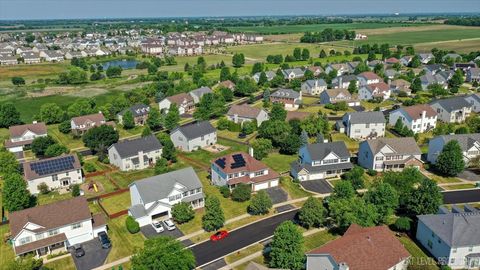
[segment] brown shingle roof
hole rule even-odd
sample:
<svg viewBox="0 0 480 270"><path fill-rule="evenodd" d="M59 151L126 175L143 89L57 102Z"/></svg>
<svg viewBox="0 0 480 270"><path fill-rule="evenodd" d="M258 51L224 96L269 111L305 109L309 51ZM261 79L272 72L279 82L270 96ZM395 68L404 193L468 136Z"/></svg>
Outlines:
<svg viewBox="0 0 480 270"><path fill-rule="evenodd" d="M228 115L232 115L232 116L236 114L237 115L240 117L249 118L256 118L262 109L255 108L247 105L232 105L227 114Z"/></svg>
<svg viewBox="0 0 480 270"><path fill-rule="evenodd" d="M330 254L337 263L346 263L351 270L387 270L410 256L406 249L386 226L380 226L367 228L363 228L353 223L342 237L332 241L319 248L307 253L310 254Z"/></svg>
<svg viewBox="0 0 480 270"><path fill-rule="evenodd" d="M81 196L70 199L26 209L10 213L10 230L13 237L17 236L28 222L30 222L43 227L42 229L35 231L46 231L66 225L90 219L92 218L88 204L88 203L85 197Z"/></svg>
<svg viewBox="0 0 480 270"><path fill-rule="evenodd" d="M167 98L169 101L178 105L181 105L184 101L185 100L188 102L192 102L193 104L193 99L189 94L183 93L181 93L176 95L168 97Z"/></svg>
<svg viewBox="0 0 480 270"><path fill-rule="evenodd" d="M14 248L16 255L20 255L37 249L55 244L66 241L67 239L65 233L60 233L62 234L59 234L26 244L19 246L18 246Z"/></svg>
<svg viewBox="0 0 480 270"><path fill-rule="evenodd" d="M394 138L385 138L381 137L383 138L379 138L362 142L363 143L368 143L374 154L378 153L385 145L387 145L398 154L415 155L420 155L421 151L414 139L414 138L410 137Z"/></svg>
<svg viewBox="0 0 480 270"><path fill-rule="evenodd" d="M432 107L426 104L420 104L418 105L417 105L401 108L403 110L413 119L418 119L422 117L423 110L424 111L426 112L426 117L433 117L437 115L436 111L431 108Z"/></svg>
<svg viewBox="0 0 480 270"><path fill-rule="evenodd" d="M21 137L27 130L29 130L34 133L38 135L47 134L47 126L43 123L34 123L32 124L27 124L23 125L11 126L9 129L10 137L13 138Z"/></svg>
<svg viewBox="0 0 480 270"><path fill-rule="evenodd" d="M369 71L365 72L363 72L358 75L361 76L367 79L368 80L372 80L379 79L377 80L382 81L382 78L378 76L378 75L373 72Z"/></svg>
<svg viewBox="0 0 480 270"><path fill-rule="evenodd" d="M77 126L82 125L83 125L88 122L95 122L97 126L102 124L102 122L105 122L105 118L103 114L101 113L95 113L97 114L93 114L76 117L72 118L72 120Z"/></svg>
<svg viewBox="0 0 480 270"><path fill-rule="evenodd" d="M81 165L77 155L61 155L63 156L54 157L40 160L36 160L23 163L24 178L27 180L31 180L50 175L58 174L58 173L81 169ZM67 158L69 157L73 157L73 168L71 169L66 169L63 167L59 166L55 166L56 170L54 170L50 172L42 174L38 174L38 171L34 170L32 167L33 164L43 163L44 164L48 163L50 161L58 160Z"/></svg>

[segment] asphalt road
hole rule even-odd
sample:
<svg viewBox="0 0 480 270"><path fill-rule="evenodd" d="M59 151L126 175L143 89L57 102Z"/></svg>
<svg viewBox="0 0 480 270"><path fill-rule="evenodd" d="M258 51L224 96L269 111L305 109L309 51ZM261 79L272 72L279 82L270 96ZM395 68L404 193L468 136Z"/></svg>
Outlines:
<svg viewBox="0 0 480 270"><path fill-rule="evenodd" d="M476 202L480 202L480 189L477 189L473 190L466 190L442 192L444 199L444 203L447 204L469 203Z"/></svg>
<svg viewBox="0 0 480 270"><path fill-rule="evenodd" d="M201 266L214 261L230 253L254 243L255 243L272 236L276 227L284 221L293 219L298 211L297 209L289 212L272 217L255 223L231 232L227 238L217 242L208 241L195 246L191 247L197 261L197 266Z"/></svg>

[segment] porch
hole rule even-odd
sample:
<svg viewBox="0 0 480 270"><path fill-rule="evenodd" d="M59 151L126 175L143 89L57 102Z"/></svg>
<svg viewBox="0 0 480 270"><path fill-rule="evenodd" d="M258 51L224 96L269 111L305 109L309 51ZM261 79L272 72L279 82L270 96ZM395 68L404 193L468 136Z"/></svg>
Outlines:
<svg viewBox="0 0 480 270"><path fill-rule="evenodd" d="M56 235L33 242L19 246L15 247L15 253L19 256L23 256L32 254L37 258L39 258L50 254L54 254L67 251L67 239L65 234L61 233Z"/></svg>

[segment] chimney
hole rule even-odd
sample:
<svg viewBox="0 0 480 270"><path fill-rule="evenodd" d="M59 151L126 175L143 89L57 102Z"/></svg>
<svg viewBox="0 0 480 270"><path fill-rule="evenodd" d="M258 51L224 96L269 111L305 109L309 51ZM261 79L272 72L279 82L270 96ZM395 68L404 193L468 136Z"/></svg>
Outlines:
<svg viewBox="0 0 480 270"><path fill-rule="evenodd" d="M426 117L426 112L424 109L422 112L422 119L425 119Z"/></svg>
<svg viewBox="0 0 480 270"><path fill-rule="evenodd" d="M253 147L250 146L248 150L249 155L253 157L254 156L254 152Z"/></svg>

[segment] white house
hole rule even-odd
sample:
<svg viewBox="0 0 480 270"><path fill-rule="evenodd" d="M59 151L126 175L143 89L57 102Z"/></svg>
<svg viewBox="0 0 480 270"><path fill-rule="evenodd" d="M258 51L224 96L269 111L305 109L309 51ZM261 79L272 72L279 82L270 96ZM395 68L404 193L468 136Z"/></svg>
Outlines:
<svg viewBox="0 0 480 270"><path fill-rule="evenodd" d="M137 170L144 169L156 163L159 158L160 160L162 153L162 146L154 134L149 136L128 140L119 141L108 148L109 163L117 167L122 171Z"/></svg>
<svg viewBox="0 0 480 270"><path fill-rule="evenodd" d="M360 143L358 155L358 164L364 168L379 171L386 171L391 170L400 171L407 167L413 167L420 168L424 165L421 159L421 151L413 137L404 137L402 138L379 138L371 140L367 140Z"/></svg>
<svg viewBox="0 0 480 270"><path fill-rule="evenodd" d="M232 105L226 115L228 120L235 122L233 123L238 123L242 124L249 121L256 121L258 127L263 122L269 119L268 113L263 109L256 108L245 105Z"/></svg>
<svg viewBox="0 0 480 270"><path fill-rule="evenodd" d="M25 162L23 165L24 177L27 183L28 190L33 194L37 194L40 192L38 188L39 185L44 183L52 190L60 188L66 188L73 184L80 184L84 181L80 162L76 155L65 155L46 159Z"/></svg>
<svg viewBox="0 0 480 270"><path fill-rule="evenodd" d="M273 103L283 103L286 110L294 110L299 108L299 106L302 102L302 92L297 92L291 89L279 89L270 95L270 101Z"/></svg>
<svg viewBox="0 0 480 270"><path fill-rule="evenodd" d="M85 197L76 197L71 199L63 200L18 211L11 212L9 216L9 224L12 237L12 245L16 255L20 256L32 254L37 257L67 251L68 247L91 240L98 236L98 232L106 232L106 220L102 213L92 215Z"/></svg>
<svg viewBox="0 0 480 270"><path fill-rule="evenodd" d="M444 135L438 136L433 138L429 140L429 143L427 159L430 163L435 164L438 157L442 151L444 146L450 141L454 140L458 141L462 151L465 163L468 164L471 160L480 156L480 133L473 134L466 134Z"/></svg>
<svg viewBox="0 0 480 270"><path fill-rule="evenodd" d="M110 125L114 126L115 124L112 122L107 122L104 116L100 111L99 113L95 114L86 115L77 117L73 117L71 120L71 130L74 135L79 136L83 135L85 132L92 128L97 127L103 125Z"/></svg>
<svg viewBox="0 0 480 270"><path fill-rule="evenodd" d="M357 98L357 95L353 95L346 89L339 88L335 89L328 89L324 91L320 94L320 103L323 104L334 104L338 102L346 102L348 106L360 106L360 102Z"/></svg>
<svg viewBox="0 0 480 270"><path fill-rule="evenodd" d="M431 130L436 127L437 118L437 114L435 110L427 104L420 104L407 107L403 107L393 111L389 115L389 125L394 126L399 118L405 127L411 130L415 133L422 133L427 132Z"/></svg>
<svg viewBox="0 0 480 270"><path fill-rule="evenodd" d="M292 68L294 69L290 69L282 70L282 74L283 73L285 79L290 81L291 80L296 79L300 79L304 77L304 70L303 70L300 68Z"/></svg>
<svg viewBox="0 0 480 270"><path fill-rule="evenodd" d="M128 214L134 218L142 227L151 224L153 220L164 220L172 217L171 210L174 205L180 202L185 202L190 204L194 210L204 206L204 195L201 182L191 166L183 169L147 178L133 182L130 186L131 206L128 210Z"/></svg>
<svg viewBox="0 0 480 270"><path fill-rule="evenodd" d="M385 82L381 82L379 83L375 83L369 84L362 86L359 90L359 98L362 100L370 100L376 98L383 100L390 98L391 94L391 90L388 84L384 83Z"/></svg>
<svg viewBox="0 0 480 270"><path fill-rule="evenodd" d="M473 112L478 113L480 112L480 95L478 94L472 94L465 97L465 100L471 104L471 108Z"/></svg>
<svg viewBox="0 0 480 270"><path fill-rule="evenodd" d="M176 95L165 98L159 102L159 110L163 113L168 113L171 104L176 104L179 111L179 114L182 115L188 113L192 113L195 109L195 104L193 99L191 95L185 93L181 93Z"/></svg>
<svg viewBox="0 0 480 270"><path fill-rule="evenodd" d="M436 100L430 103L430 106L436 111L438 115L438 119L446 123L460 123L465 121L470 114L472 110L472 104L463 97L454 97L446 99Z"/></svg>
<svg viewBox="0 0 480 270"><path fill-rule="evenodd" d="M345 132L349 138L358 139L371 139L379 137L384 137L385 133L386 120L382 112L376 111L370 112L364 112L346 113L342 118L342 120L337 122L336 125L337 129L341 132Z"/></svg>
<svg viewBox="0 0 480 270"><path fill-rule="evenodd" d="M63 54L58 51L51 50L47 50L45 51L41 51L39 55L43 58L48 62L60 62L64 60L64 58Z"/></svg>
<svg viewBox="0 0 480 270"><path fill-rule="evenodd" d="M217 138L216 129L207 121L198 122L189 124L175 128L171 133L170 137L175 147L185 152L189 152L203 148L212 145L216 144Z"/></svg>
<svg viewBox="0 0 480 270"><path fill-rule="evenodd" d="M360 84L360 85L364 85L377 84L384 81L383 80L383 79L375 73L370 71L366 71L368 72L363 72L358 75L357 77Z"/></svg>
<svg viewBox="0 0 480 270"><path fill-rule="evenodd" d="M338 177L347 171L353 168L353 165L350 160L351 155L343 141L336 141L338 142L319 143L303 145L299 150L298 159L292 163L290 173L293 178L302 181L322 179L336 177Z"/></svg>
<svg viewBox="0 0 480 270"><path fill-rule="evenodd" d="M5 147L11 152L15 153L19 152L23 152L24 147L30 145L35 138L47 136L47 127L44 123L40 123L34 122L31 124L13 126L9 127L10 139L5 141Z"/></svg>
<svg viewBox="0 0 480 270"><path fill-rule="evenodd" d="M301 84L301 91L306 94L315 95L320 95L323 91L327 90L327 83L322 79L317 79L313 80L308 80Z"/></svg>

